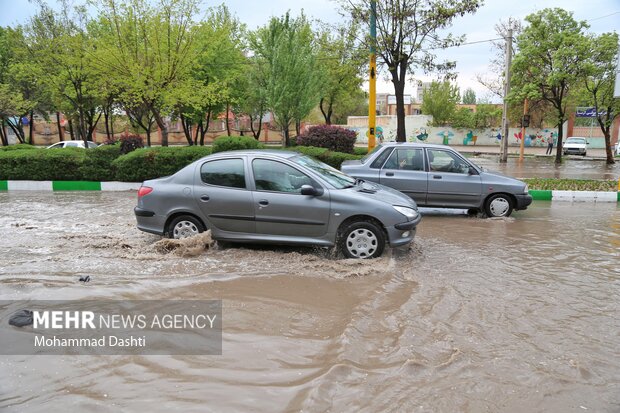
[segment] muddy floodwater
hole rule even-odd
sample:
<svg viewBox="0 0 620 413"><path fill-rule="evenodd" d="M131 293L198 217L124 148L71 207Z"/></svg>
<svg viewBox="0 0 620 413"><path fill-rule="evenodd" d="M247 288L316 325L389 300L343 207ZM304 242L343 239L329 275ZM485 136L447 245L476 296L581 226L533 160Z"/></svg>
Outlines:
<svg viewBox="0 0 620 413"><path fill-rule="evenodd" d="M388 251L382 258L369 261L337 260L325 250L242 246L205 248L207 236L178 247L136 229L133 214L135 193L0 193L0 252L0 294L3 299L223 299L223 355L211 356L0 356L0 412L296 412L620 412L620 208L615 204L535 202L531 208L506 219L485 219L426 211L412 247ZM78 283L80 276L91 276L90 283Z"/></svg>

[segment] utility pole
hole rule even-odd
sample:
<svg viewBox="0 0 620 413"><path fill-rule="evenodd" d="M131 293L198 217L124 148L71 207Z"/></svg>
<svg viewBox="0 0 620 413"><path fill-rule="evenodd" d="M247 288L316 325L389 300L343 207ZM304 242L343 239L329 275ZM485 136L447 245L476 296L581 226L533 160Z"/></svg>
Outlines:
<svg viewBox="0 0 620 413"><path fill-rule="evenodd" d="M507 163L508 147L508 135L509 131L508 114L508 103L507 98L510 91L510 70L512 55L512 37L513 31L510 27L506 39L505 77L504 88L504 98L502 124L502 138L500 152L500 163Z"/></svg>
<svg viewBox="0 0 620 413"><path fill-rule="evenodd" d="M529 125L529 121L528 108L529 102L528 98L525 98L524 105L523 115L522 120L521 139L520 146L520 152L519 161L523 161L524 159L524 145L526 129Z"/></svg>
<svg viewBox="0 0 620 413"><path fill-rule="evenodd" d="M370 51L369 96L369 112L368 120L369 124L368 141L368 148L369 152L375 147L376 143L375 134L376 136L376 46L376 0L371 0L370 5L371 5L370 22L370 34L371 40Z"/></svg>

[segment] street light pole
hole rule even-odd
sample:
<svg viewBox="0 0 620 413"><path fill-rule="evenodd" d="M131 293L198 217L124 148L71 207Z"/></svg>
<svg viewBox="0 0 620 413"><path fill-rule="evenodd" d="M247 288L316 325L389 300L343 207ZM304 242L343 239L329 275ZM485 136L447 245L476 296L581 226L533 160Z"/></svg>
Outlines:
<svg viewBox="0 0 620 413"><path fill-rule="evenodd" d="M510 91L510 70L512 54L512 35L513 31L511 27L508 31L508 34L506 38L506 47L505 70L504 97L502 125L502 137L500 155L500 162L504 163L507 162L508 148L508 135L509 131L508 114L508 95Z"/></svg>
<svg viewBox="0 0 620 413"><path fill-rule="evenodd" d="M370 151L375 147L376 143L375 134L376 136L376 47L375 49L376 41L376 0L372 0L370 3L371 7L370 20L370 35L371 39L370 52L370 62L369 85L369 112L368 120L369 124L368 141L368 150Z"/></svg>

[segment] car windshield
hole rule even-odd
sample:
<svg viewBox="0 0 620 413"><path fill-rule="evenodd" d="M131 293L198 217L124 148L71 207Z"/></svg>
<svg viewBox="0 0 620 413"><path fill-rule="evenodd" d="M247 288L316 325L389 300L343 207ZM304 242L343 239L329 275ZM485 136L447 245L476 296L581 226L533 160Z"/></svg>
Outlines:
<svg viewBox="0 0 620 413"><path fill-rule="evenodd" d="M383 148L383 146L382 145L378 145L369 152L369 153L359 160L363 164L365 164L371 156L373 154L377 152Z"/></svg>
<svg viewBox="0 0 620 413"><path fill-rule="evenodd" d="M586 140L583 138L568 138L566 142L567 143L584 144L586 143Z"/></svg>
<svg viewBox="0 0 620 413"><path fill-rule="evenodd" d="M342 189L351 187L355 185L356 180L328 165L305 155L301 155L293 158L291 160L299 165L306 167L321 175L324 179L337 189Z"/></svg>

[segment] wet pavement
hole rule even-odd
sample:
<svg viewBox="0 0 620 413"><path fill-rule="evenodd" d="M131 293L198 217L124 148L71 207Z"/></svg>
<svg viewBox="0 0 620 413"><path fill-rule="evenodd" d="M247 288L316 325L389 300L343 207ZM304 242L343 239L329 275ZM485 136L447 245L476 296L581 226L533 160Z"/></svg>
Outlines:
<svg viewBox="0 0 620 413"><path fill-rule="evenodd" d="M412 247L388 251L383 257L372 261L337 260L325 250L244 246L207 248L207 235L177 247L155 236L137 231L132 213L134 193L10 193L0 193L2 264L0 268L0 294L5 299L223 299L223 356L0 356L0 412L91 411L95 412L316 411L353 412L403 411L414 412L620 412L620 207L615 204L554 203L539 202L507 219L484 219L427 210ZM84 275L92 277L88 284L77 282Z"/></svg>
<svg viewBox="0 0 620 413"><path fill-rule="evenodd" d="M469 159L479 165L489 170L499 172L506 175L521 178L559 178L582 179L595 179L616 180L620 179L620 158L614 165L607 165L603 160L582 159L581 157L567 157L562 164L556 165L553 157L532 157L526 158L522 161L514 157L509 157L506 163L499 163L499 156L488 154L478 155L468 154Z"/></svg>

